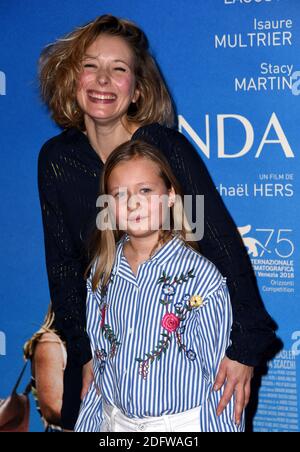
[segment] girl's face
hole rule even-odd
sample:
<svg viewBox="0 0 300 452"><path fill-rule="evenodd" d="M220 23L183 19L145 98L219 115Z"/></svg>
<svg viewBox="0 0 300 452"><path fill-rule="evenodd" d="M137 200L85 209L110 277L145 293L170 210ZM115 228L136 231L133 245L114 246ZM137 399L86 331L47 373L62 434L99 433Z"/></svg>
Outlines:
<svg viewBox="0 0 300 452"><path fill-rule="evenodd" d="M174 189L169 190L166 186L164 181L160 175L160 168L156 163L144 157L140 157L132 160L120 163L113 169L108 180L108 194L114 197L115 205L115 211L114 213L118 229L125 231L131 236L137 237L147 236L159 230L165 222L169 214L175 195Z"/></svg>
<svg viewBox="0 0 300 452"><path fill-rule="evenodd" d="M87 49L82 61L82 71L78 81L76 98L78 103L84 114L85 120L92 120L104 124L119 121L126 115L129 105L137 100L139 94L136 85L134 71L134 56L128 44L121 38L103 34L98 37Z"/></svg>

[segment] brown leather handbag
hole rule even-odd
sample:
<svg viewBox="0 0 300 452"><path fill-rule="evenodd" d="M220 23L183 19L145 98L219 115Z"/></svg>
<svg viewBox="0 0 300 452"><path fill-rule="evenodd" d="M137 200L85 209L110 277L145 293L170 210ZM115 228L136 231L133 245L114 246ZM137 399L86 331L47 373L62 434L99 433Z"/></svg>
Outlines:
<svg viewBox="0 0 300 452"><path fill-rule="evenodd" d="M29 432L29 420L30 412L29 393L31 389L30 383L25 389L24 393L20 394L17 393L17 390L20 383L24 374L28 362L26 362L16 383L10 396L5 399L0 399L0 432Z"/></svg>

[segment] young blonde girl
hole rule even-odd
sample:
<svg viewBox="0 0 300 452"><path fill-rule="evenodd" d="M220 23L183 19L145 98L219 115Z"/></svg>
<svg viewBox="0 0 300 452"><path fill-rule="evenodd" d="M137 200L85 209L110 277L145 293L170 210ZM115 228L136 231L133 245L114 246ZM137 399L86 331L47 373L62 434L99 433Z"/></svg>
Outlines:
<svg viewBox="0 0 300 452"><path fill-rule="evenodd" d="M218 368L229 344L232 319L230 300L225 280L215 267L196 250L184 211L180 189L168 163L157 149L140 141L130 141L117 148L106 161L101 182L101 194L107 196L99 201L103 208L99 215L94 245L94 254L89 269L87 307L87 330L92 346L94 369L94 381L83 401L75 431L123 432L144 431L160 432L243 431L243 421L237 426L234 421L234 399L230 402L219 417L216 412L224 390L216 392L213 387Z"/></svg>

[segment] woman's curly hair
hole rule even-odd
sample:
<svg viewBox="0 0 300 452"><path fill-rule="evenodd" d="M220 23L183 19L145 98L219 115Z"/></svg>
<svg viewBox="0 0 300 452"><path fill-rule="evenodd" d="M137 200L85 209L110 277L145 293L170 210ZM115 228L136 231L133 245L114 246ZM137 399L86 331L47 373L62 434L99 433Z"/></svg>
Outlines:
<svg viewBox="0 0 300 452"><path fill-rule="evenodd" d="M165 83L156 62L149 52L149 42L144 32L131 21L115 17L111 15L103 15L84 26L78 28L64 37L49 45L43 50L39 62L39 76L42 99L47 105L55 122L63 128L76 127L84 131L83 113L77 104L76 97L78 79L82 69L82 60L87 48L102 34L120 37L128 44L134 54L134 70L136 81L136 86L140 94L136 103L130 105L127 114L128 121L137 123L141 126L152 123L157 122L163 125L172 126L174 122L174 115L172 101Z"/></svg>

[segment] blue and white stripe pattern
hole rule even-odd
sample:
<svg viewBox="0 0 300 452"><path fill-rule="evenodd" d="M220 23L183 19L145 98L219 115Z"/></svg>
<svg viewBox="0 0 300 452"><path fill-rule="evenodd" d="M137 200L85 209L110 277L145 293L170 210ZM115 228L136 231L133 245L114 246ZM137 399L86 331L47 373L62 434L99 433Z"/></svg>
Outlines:
<svg viewBox="0 0 300 452"><path fill-rule="evenodd" d="M116 406L129 418L141 418L179 413L201 405L199 431L243 431L243 424L238 428L234 422L234 399L221 416L217 418L216 411L223 390L215 393L212 389L216 374L229 342L232 320L231 305L226 281L211 262L189 247L178 236L174 237L151 258L139 266L138 273L134 275L123 253L123 246L128 237L124 236L117 246L116 257L111 280L105 293L99 288L92 293L91 284L92 272L88 281L87 314L87 329L92 345L95 380L82 404L75 431L100 431L102 419L102 403ZM185 310L192 298L199 300L191 307Z"/></svg>

